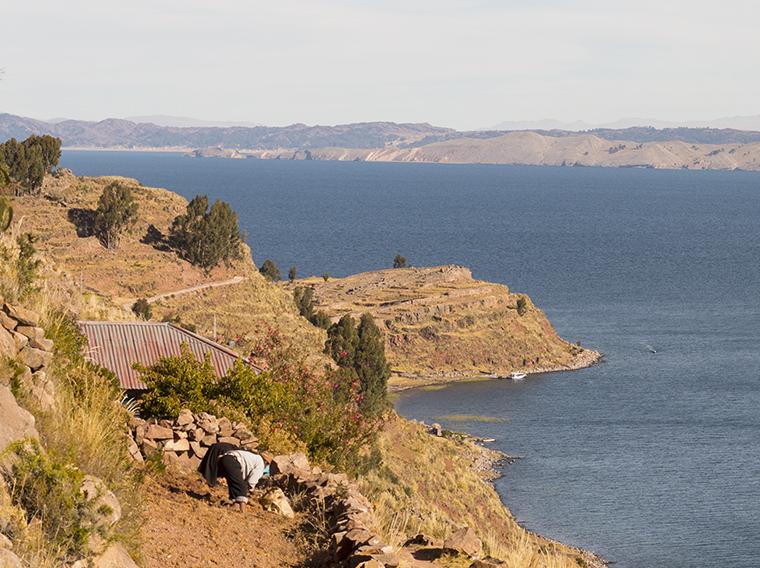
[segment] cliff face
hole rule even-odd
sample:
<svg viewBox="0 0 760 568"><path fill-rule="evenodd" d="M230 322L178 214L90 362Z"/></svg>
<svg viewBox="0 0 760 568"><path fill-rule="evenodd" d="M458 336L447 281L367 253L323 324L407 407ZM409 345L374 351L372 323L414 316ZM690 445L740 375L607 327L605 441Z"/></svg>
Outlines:
<svg viewBox="0 0 760 568"><path fill-rule="evenodd" d="M323 280L314 278L302 281L315 288L315 303L335 320L346 313L357 317L369 311L385 334L388 358L396 374L423 377L457 377L490 374L504 375L514 370L538 371L575 368L587 365L598 356L595 352L572 345L560 338L542 311L535 307L525 294L512 293L506 286L473 279L470 270L464 267L450 265L430 268L391 269L359 274L340 279ZM518 300L522 306L518 311Z"/></svg>

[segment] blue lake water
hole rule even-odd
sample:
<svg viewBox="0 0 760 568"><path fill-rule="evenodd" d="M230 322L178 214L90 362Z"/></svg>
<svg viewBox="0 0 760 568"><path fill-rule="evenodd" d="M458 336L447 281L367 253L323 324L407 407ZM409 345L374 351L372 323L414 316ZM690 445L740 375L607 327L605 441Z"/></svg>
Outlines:
<svg viewBox="0 0 760 568"><path fill-rule="evenodd" d="M760 313L760 175L741 172L702 172L611 169L193 159L174 154L64 152L62 163L81 175L124 175L192 197L200 192L230 202L239 214L258 262L271 257L285 270L295 264L301 274L341 275L389 266L397 252L419 265L459 262L472 268L476 277L501 282L531 295L564 337L604 351L604 363L583 371L536 376L520 383L493 381L453 385L435 392L415 391L404 394L396 405L402 414L495 439L494 447L525 458L506 468L496 487L517 518L529 528L562 541L592 549L623 567L760 567ZM459 413L502 417L500 423L460 422L445 418Z"/></svg>

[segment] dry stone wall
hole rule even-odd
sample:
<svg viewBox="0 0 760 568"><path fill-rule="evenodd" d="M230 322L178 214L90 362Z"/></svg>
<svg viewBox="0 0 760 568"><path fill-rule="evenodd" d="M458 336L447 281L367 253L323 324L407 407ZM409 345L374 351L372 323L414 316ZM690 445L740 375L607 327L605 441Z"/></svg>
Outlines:
<svg viewBox="0 0 760 568"><path fill-rule="evenodd" d="M243 423L232 421L226 418L218 418L207 413L194 413L186 409L181 411L176 420L165 420L132 418L130 422L131 435L130 444L130 453L135 460L140 461L152 456L159 456L164 463L178 466L182 469L189 470L196 469L205 455L208 447L215 443L228 443L250 450L257 450L258 440Z"/></svg>
<svg viewBox="0 0 760 568"><path fill-rule="evenodd" d="M55 393L54 384L49 375L48 368L53 358L53 341L45 337L45 332L40 326L40 316L31 310L0 301L0 359L6 358L14 363L0 378L0 385L9 386L15 380L19 389L31 396L43 411L51 410L55 403Z"/></svg>

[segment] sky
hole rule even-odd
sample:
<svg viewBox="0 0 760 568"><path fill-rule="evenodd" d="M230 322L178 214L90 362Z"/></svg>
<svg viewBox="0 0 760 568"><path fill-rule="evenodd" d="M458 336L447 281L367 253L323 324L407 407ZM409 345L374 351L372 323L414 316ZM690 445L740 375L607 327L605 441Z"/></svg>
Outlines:
<svg viewBox="0 0 760 568"><path fill-rule="evenodd" d="M297 123L332 124L367 121L425 122L462 129L480 128L508 120L554 119L601 123L632 116L681 121L760 113L760 76L758 72L760 4L757 0L501 0L307 0L129 0L3 1L0 13L0 111L43 119L61 117L92 120L140 115L173 115L223 121L245 121L273 125Z"/></svg>

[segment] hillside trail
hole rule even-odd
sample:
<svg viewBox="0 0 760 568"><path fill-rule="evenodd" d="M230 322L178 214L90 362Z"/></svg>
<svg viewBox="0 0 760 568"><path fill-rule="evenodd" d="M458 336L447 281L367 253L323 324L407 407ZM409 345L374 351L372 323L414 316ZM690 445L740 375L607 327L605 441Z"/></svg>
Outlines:
<svg viewBox="0 0 760 568"><path fill-rule="evenodd" d="M166 298L179 296L199 291L204 289L220 287L238 284L246 280L248 277L240 276L236 276L229 279L201 284L194 286L166 292L146 298L149 304ZM139 298L131 298L123 304L124 309L131 310L132 306Z"/></svg>
<svg viewBox="0 0 760 568"><path fill-rule="evenodd" d="M307 566L308 551L305 542L299 541L300 526L305 521L300 513L292 521L274 513L264 511L256 499L252 499L244 515L220 504L227 491L222 487L210 490L201 478L168 473L157 478L149 477L144 487L144 524L141 534L145 568L207 568L216 567L267 568Z"/></svg>

